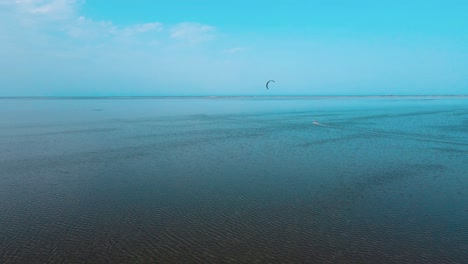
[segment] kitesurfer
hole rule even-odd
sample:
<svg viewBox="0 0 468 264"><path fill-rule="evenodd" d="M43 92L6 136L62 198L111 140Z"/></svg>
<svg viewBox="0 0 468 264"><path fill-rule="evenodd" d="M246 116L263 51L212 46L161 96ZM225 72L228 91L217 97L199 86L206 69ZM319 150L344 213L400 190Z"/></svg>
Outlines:
<svg viewBox="0 0 468 264"><path fill-rule="evenodd" d="M269 89L269 83L272 82L276 82L273 80L269 80L266 84L266 88Z"/></svg>

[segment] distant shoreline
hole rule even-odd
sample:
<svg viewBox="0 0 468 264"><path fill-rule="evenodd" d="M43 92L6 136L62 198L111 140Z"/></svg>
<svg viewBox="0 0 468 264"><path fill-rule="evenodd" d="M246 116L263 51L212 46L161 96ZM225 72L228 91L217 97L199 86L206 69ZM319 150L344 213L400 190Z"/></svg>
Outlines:
<svg viewBox="0 0 468 264"><path fill-rule="evenodd" d="M94 99L98 100L107 99L438 99L461 98L468 98L468 95L233 95L235 96L227 95L212 95L210 96L0 96L0 99L35 99L39 100L54 99L67 99L71 100L82 99Z"/></svg>

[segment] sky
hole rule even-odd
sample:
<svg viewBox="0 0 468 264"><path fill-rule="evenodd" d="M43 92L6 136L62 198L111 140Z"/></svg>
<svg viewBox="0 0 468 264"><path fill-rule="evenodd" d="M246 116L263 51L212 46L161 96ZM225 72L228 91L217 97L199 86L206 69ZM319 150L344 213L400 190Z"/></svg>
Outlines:
<svg viewBox="0 0 468 264"><path fill-rule="evenodd" d="M378 0L226 0L222 1L194 0L114 0L0 0L0 96L119 96L210 95L407 95L468 94L468 0ZM264 83L271 79L276 80L267 91Z"/></svg>

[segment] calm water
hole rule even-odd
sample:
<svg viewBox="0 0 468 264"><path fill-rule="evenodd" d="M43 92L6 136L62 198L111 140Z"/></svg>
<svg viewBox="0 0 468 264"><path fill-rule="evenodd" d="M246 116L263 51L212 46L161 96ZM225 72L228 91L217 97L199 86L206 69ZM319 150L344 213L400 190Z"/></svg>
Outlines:
<svg viewBox="0 0 468 264"><path fill-rule="evenodd" d="M0 263L468 263L468 98L253 98L163 99L0 99ZM313 125L314 119L325 125Z"/></svg>

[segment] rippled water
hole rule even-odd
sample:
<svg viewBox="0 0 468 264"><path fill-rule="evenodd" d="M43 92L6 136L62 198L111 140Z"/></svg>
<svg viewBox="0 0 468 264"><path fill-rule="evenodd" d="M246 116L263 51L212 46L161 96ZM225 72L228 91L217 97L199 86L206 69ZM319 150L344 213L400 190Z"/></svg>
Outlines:
<svg viewBox="0 0 468 264"><path fill-rule="evenodd" d="M1 99L0 107L0 263L353 263L468 263L468 99L464 98L263 98L39 99ZM314 119L327 126L313 125Z"/></svg>

